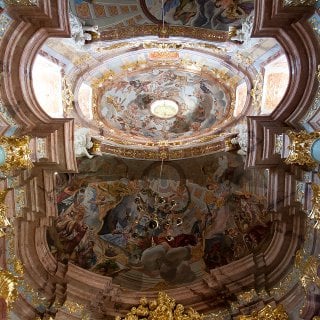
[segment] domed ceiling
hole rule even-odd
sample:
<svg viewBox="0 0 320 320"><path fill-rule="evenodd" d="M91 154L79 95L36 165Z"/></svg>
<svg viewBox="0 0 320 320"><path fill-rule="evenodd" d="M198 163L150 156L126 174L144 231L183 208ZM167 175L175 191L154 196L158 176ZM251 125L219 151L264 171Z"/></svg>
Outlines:
<svg viewBox="0 0 320 320"><path fill-rule="evenodd" d="M93 2L89 1L72 1L70 3L71 12L90 25L96 24L102 29L111 29L117 27L133 26L137 24L141 25L155 23L162 23L162 18L164 15L164 23L176 26L181 26L220 30L228 30L229 26L241 27L241 20L245 18L253 9L253 1L249 0L233 1L218 0L210 1L177 1L169 0L163 1L163 9L161 1L152 0L128 1L124 0L120 1L110 1L106 2L102 0Z"/></svg>
<svg viewBox="0 0 320 320"><path fill-rule="evenodd" d="M118 160L106 155L92 159L82 159L78 164L79 174L73 176L62 174L56 176L58 211L59 215L47 233L49 246L56 259L62 262L68 261L96 273L113 278L113 283L118 284L123 288L134 290L158 290L162 287L167 289L178 287L184 284L199 283L213 269L235 261L259 249L261 242L266 239L269 233L270 218L265 209L267 175L262 171L254 174L259 177L259 185L253 181L253 171L245 171L242 156L230 153L219 153L198 160L169 162L142 162ZM248 192L249 181L257 194Z"/></svg>
<svg viewBox="0 0 320 320"><path fill-rule="evenodd" d="M268 113L276 107L277 103L270 104L270 100L279 102L284 95L288 81L288 65L281 48L274 39L251 39L242 44L231 42L220 42L212 43L181 38L163 39L149 37L145 39L137 38L133 41L118 41L114 42L96 41L80 46L72 39L48 39L40 53L51 61L58 60L65 73L61 96L67 83L74 96L74 106L69 106L68 113L74 117L79 127L87 128L86 132L102 143L102 151L130 158L162 160L179 159L208 154L233 148L229 141L246 126L244 116L250 114ZM45 90L43 86L46 80L34 82L35 93L39 92L39 103ZM280 68L269 68L264 80L264 68L280 57ZM37 67L37 59L34 68L45 70L43 66ZM264 88L268 88L268 93L264 92ZM51 79L56 78L52 73ZM51 110L47 111L55 116Z"/></svg>
<svg viewBox="0 0 320 320"><path fill-rule="evenodd" d="M56 189L58 216L46 236L52 254L60 262L69 262L97 274L112 277L114 283L125 289L144 291L156 291L162 288L178 288L185 284L199 284L209 275L210 270L230 263L258 250L268 237L270 220L265 207L266 197L267 171L244 170L246 146L246 115L272 111L275 106L262 107L262 98L265 86L263 73L266 65L270 79L281 81L283 75L288 75L288 65L282 49L274 39L247 39L245 43L229 41L209 42L178 37L160 39L155 36L109 42L103 41L104 32L101 38L79 46L76 39L49 39L42 48L39 57L55 62L64 73L61 95L66 99L66 92L72 93L75 103L62 111L65 116L73 116L76 122L75 146L78 157L78 175L56 174ZM277 92L281 100L287 84L287 79ZM190 14L181 13L180 19L195 21ZM90 139L102 147L97 154L92 147ZM170 12L175 12L173 3L166 2ZM36 62L34 70L45 69ZM178 18L177 12L168 20ZM35 92L40 86L34 81ZM185 9L193 5L185 3Z"/></svg>
<svg viewBox="0 0 320 320"><path fill-rule="evenodd" d="M266 209L266 187L269 173L262 170L245 170L246 136L246 116L272 111L276 105L263 105L262 96L270 96L264 90L269 84L270 93L276 81L281 84L274 94L281 101L288 82L288 65L282 49L274 39L247 39L241 42L235 40L212 42L182 37L159 38L155 36L137 37L128 41L121 36L113 41L105 41L107 31L85 43L78 43L75 30L71 39L49 38L42 47L33 67L33 85L40 104L52 95L53 89L64 103L64 109L48 110L53 117L58 114L76 119L75 146L78 168L78 174L57 174L55 184L58 214L53 224L47 231L47 242L54 258L61 263L70 262L95 274L111 277L113 283L126 290L155 291L181 288L184 284L200 286L213 269L226 265L259 250L268 239L271 221ZM202 27L209 28L213 26L225 30L229 24L236 24L252 5L249 1L226 11L224 2L203 4L204 12L194 12L194 2L177 4L166 1L166 22L188 25L197 25L203 20ZM159 19L158 3L141 3L141 9L151 20ZM219 13L204 23L204 17L215 8ZM93 6L97 4L80 3L77 7ZM228 14L241 15L232 20ZM45 89L45 82L53 83ZM77 18L70 16L75 25Z"/></svg>
<svg viewBox="0 0 320 320"><path fill-rule="evenodd" d="M244 82L246 76L221 60L202 53L195 55L191 51L181 50L142 49L137 51L124 54L108 60L97 68L93 68L82 80L93 88L94 96L96 105L93 119L99 126L102 121L104 130L111 136L123 139L128 145L131 143L156 144L160 141L176 142L180 145L191 143L197 138L214 133L226 126L233 119L236 96L236 86L240 81ZM85 110L87 106L79 103L80 110ZM238 108L243 109L243 105Z"/></svg>
<svg viewBox="0 0 320 320"><path fill-rule="evenodd" d="M68 305L76 302L75 318L106 319L126 312L142 295L152 299L158 291L167 290L179 303L193 307L212 319L219 315L226 319L236 318L269 303L291 306L302 299L291 294L297 282L287 278L296 276L291 271L292 257L302 244L305 216L298 201L308 210L311 206L310 185L316 175L283 163L282 158L288 144L285 133L290 122L289 113L300 103L304 103L304 112L309 112L305 96L311 101L311 91L304 94L300 84L312 77L299 77L301 72L291 73L288 67L311 70L317 64L303 56L312 47L304 43L298 51L294 40L302 38L298 22L286 33L283 27L277 29L280 41L294 52L291 57L274 38L251 38L254 14L252 1L165 1L133 0L87 1L70 1L68 16L71 27L48 27L48 34L57 36L45 40L31 59L18 45L21 62L11 75L22 90L11 90L9 81L4 82L8 100L14 107L19 119L33 135L31 145L35 168L4 182L16 203L10 210L17 231L12 239L18 243L16 250L26 270L25 277L38 292L39 302L29 302L29 294L21 293L19 307L13 312L25 320L35 316L69 319ZM254 34L273 35L272 18L254 26ZM41 27L27 44L29 51L37 37L45 28ZM286 10L278 2L281 18ZM301 115L294 115L295 124L299 123ZM16 107L15 101L22 101L21 110ZM19 30L25 30L27 22L23 21ZM10 59L7 65L10 71L13 63ZM279 293L285 285L285 294ZM309 231L311 241L315 235Z"/></svg>
<svg viewBox="0 0 320 320"><path fill-rule="evenodd" d="M151 141L179 139L183 139L195 133L200 134L216 127L225 119L230 112L230 98L220 83L206 83L200 76L184 71L153 68L145 71L141 70L138 75L128 75L128 81L118 82L118 87L114 87L114 83L107 85L101 89L100 112L108 128L141 138L150 138Z"/></svg>

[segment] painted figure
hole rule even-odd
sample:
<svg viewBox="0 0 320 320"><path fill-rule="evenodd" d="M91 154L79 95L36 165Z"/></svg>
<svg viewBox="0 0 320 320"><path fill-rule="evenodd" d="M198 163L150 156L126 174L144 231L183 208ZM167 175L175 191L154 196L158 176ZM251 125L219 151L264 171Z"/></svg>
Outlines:
<svg viewBox="0 0 320 320"><path fill-rule="evenodd" d="M134 176L133 171L123 169L123 164L108 158L108 165L91 172L85 171L68 178L61 176L57 198L59 214L55 220L53 227L48 229L48 243L52 252L58 260L64 263L71 262L85 269L104 275L113 277L113 281L132 289L133 284L127 279L135 279L134 288L150 289L163 281L168 287L183 283L189 283L199 278L211 269L227 264L259 249L261 241L266 237L269 227L268 217L264 208L264 199L244 191L244 185L247 178L243 168L242 156L230 153L220 153L203 159L201 163L196 164L186 173L176 164L166 163L161 166L157 163L149 165L140 176ZM79 168L88 168L80 162L95 161L98 157L91 160L84 158L79 162ZM131 176L131 180L117 177L117 172ZM102 174L110 171L110 167L117 168L113 176Z"/></svg>

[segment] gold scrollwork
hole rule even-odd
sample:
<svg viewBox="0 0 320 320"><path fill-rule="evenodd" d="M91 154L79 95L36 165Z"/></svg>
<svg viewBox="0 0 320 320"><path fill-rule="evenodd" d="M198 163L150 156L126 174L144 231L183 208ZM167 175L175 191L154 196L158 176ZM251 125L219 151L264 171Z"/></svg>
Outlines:
<svg viewBox="0 0 320 320"><path fill-rule="evenodd" d="M99 52L109 51L118 49L131 48L135 48L140 46L140 43L138 42L133 43L129 42L122 42L118 43L111 44L108 46L104 46L100 48L95 49Z"/></svg>
<svg viewBox="0 0 320 320"><path fill-rule="evenodd" d="M314 227L314 228L319 229L320 229L320 185L314 184L311 185L313 193L312 200L312 209L309 215L308 215L310 219L312 219L316 221Z"/></svg>
<svg viewBox="0 0 320 320"><path fill-rule="evenodd" d="M102 86L104 82L109 81L113 79L115 75L115 72L112 70L106 70L103 75L99 78L98 78L93 81L92 82L92 87L95 89L97 89Z"/></svg>
<svg viewBox="0 0 320 320"><path fill-rule="evenodd" d="M9 174L17 170L31 168L33 165L30 157L31 151L29 148L30 136L12 137L8 137L2 136L0 139L0 145L3 149L5 153L5 162L0 167L0 171L5 172L3 173Z"/></svg>
<svg viewBox="0 0 320 320"><path fill-rule="evenodd" d="M254 107L255 111L259 111L261 105L263 89L263 78L262 73L259 73L255 79L253 89L251 89L251 93L250 93L252 97L253 103L252 103Z"/></svg>
<svg viewBox="0 0 320 320"><path fill-rule="evenodd" d="M316 2L316 0L284 0L283 4L285 5L283 6L314 6Z"/></svg>
<svg viewBox="0 0 320 320"><path fill-rule="evenodd" d="M6 235L6 228L11 226L11 224L8 218L7 217L7 207L4 202L7 194L8 190L3 190L5 191L0 191L0 238Z"/></svg>
<svg viewBox="0 0 320 320"><path fill-rule="evenodd" d="M9 271L7 270L0 270L0 297L2 297L6 302L9 310L13 302L17 299L18 295L17 284L18 286L19 277L16 276Z"/></svg>
<svg viewBox="0 0 320 320"><path fill-rule="evenodd" d="M251 289L251 290L239 293L237 296L238 300L240 304L247 304L251 303L257 299L258 297L257 293L255 289Z"/></svg>
<svg viewBox="0 0 320 320"><path fill-rule="evenodd" d="M161 26L155 25L135 25L133 26L114 29L109 29L101 33L100 40L117 40L130 38L134 37L145 36L158 36L161 38L173 37L177 36L184 37L196 38L202 40L221 42L225 42L228 41L228 37L229 35L227 31L211 30L199 28L195 28L183 26L165 26L165 29Z"/></svg>
<svg viewBox="0 0 320 320"><path fill-rule="evenodd" d="M38 2L37 0L6 0L4 1L6 5L11 6L35 6L39 3Z"/></svg>
<svg viewBox="0 0 320 320"><path fill-rule="evenodd" d="M170 319L175 320L201 320L205 318L190 307L186 312L185 307L181 304L176 304L175 299L171 298L164 292L159 292L156 300L151 300L149 301L145 298L141 298L139 307L132 307L130 312L123 318L117 316L115 320L137 320L141 319L148 320L166 320Z"/></svg>
<svg viewBox="0 0 320 320"><path fill-rule="evenodd" d="M314 132L308 133L304 131L297 132L289 130L287 134L291 142L289 149L289 154L285 161L286 164L293 164L306 165L312 168L318 164L311 158L311 147L315 139L320 138L320 132Z"/></svg>
<svg viewBox="0 0 320 320"><path fill-rule="evenodd" d="M284 305L279 304L278 306L274 308L270 305L265 306L264 308L259 311L254 311L251 315L241 316L240 316L239 320L271 320L269 319L276 320L289 320L289 319L288 315L283 306Z"/></svg>
<svg viewBox="0 0 320 320"><path fill-rule="evenodd" d="M185 44L181 43L170 42L166 43L162 42L145 42L144 44L143 42L143 47L146 49L154 48L164 50L176 50L183 49L185 46Z"/></svg>
<svg viewBox="0 0 320 320"><path fill-rule="evenodd" d="M71 112L73 109L74 96L72 91L72 87L69 81L65 78L64 77L63 82L62 99L64 107L64 113L66 117L69 117Z"/></svg>
<svg viewBox="0 0 320 320"><path fill-rule="evenodd" d="M160 160L165 159L170 160L186 158L204 155L213 153L221 151L230 150L231 146L225 144L225 140L220 140L222 141L215 142L201 146L191 147L186 148L182 149L174 149L172 150L168 147L159 146L156 150L140 149L123 148L118 146L114 146L105 144L102 144L101 150L104 152L120 156L127 158L132 158L150 160ZM233 150L235 147L233 144L232 146Z"/></svg>
<svg viewBox="0 0 320 320"><path fill-rule="evenodd" d="M296 252L295 261L295 267L299 270L300 276L300 281L302 286L306 292L308 291L309 287L313 284L314 284L320 288L320 278L318 275L318 269L320 265L320 259L317 257L311 255L307 255L304 250L299 250Z"/></svg>

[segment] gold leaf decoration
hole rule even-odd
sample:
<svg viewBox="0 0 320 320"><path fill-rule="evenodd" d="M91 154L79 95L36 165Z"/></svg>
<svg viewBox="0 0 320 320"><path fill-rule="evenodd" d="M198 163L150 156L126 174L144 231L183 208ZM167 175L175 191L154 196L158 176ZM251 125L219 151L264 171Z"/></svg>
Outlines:
<svg viewBox="0 0 320 320"><path fill-rule="evenodd" d="M278 306L274 308L270 305L265 306L264 308L259 311L254 311L251 315L241 316L240 316L239 320L289 320L288 314L287 313L284 308L280 303Z"/></svg>
<svg viewBox="0 0 320 320"><path fill-rule="evenodd" d="M145 298L141 298L139 307L132 307L130 312L123 318L119 317L120 316L116 317L116 320L175 320L201 320L205 318L190 307L187 311L182 304L176 304L175 299L171 298L164 292L159 292L157 300L151 300L149 301Z"/></svg>

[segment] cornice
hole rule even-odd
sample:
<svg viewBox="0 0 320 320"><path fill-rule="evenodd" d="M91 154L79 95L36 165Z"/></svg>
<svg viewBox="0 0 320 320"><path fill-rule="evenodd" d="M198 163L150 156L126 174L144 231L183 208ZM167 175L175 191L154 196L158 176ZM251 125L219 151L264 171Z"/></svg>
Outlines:
<svg viewBox="0 0 320 320"><path fill-rule="evenodd" d="M317 89L317 85L315 77L316 69L320 59L316 52L319 52L319 44L313 31L306 19L315 11L312 7L283 7L283 0L274 0L271 6L269 0L257 0L255 3L255 21L252 35L255 37L274 37L280 44L283 48L286 54L291 72L291 76L288 88L284 98L274 112L270 115L270 119L275 120L284 121L293 126L297 126L299 119L306 111L313 99ZM264 14L257 14L262 11Z"/></svg>
<svg viewBox="0 0 320 320"><path fill-rule="evenodd" d="M34 11L29 8L9 8L7 12L17 19L5 34L0 52L0 59L4 73L0 83L1 93L5 103L16 116L19 123L24 126L26 131L50 136L50 146L52 161L61 170L76 171L75 159L69 154L73 153L72 147L64 149L65 158L60 166L59 158L55 153L54 144L63 141L67 145L73 140L72 119L52 119L45 114L35 100L29 76L33 60L37 51L48 36L69 36L69 30L66 13L66 1L40 2L41 6ZM31 179L26 184L30 195L23 216L17 220L16 236L18 255L25 267L27 280L49 300L63 302L68 296L94 307L91 303L92 299L100 297L102 312L114 313L116 304L120 303L122 313L138 301L137 293L119 289L108 277L102 277L74 266L57 263L50 252L46 240L46 229L56 214L53 203L48 207L49 198L45 192L49 192L53 177L53 171L49 173L39 165L35 170ZM299 118L309 105L315 94L315 83L314 74L320 58L315 54L319 48L305 21L311 9L283 8L281 0L257 0L256 11L264 12L263 16L256 14L253 36L275 36L286 52L292 72L291 80L286 95L275 112L269 117L253 117L249 119L249 166L276 167L281 160L273 155L271 142L274 132L283 132L287 127L286 123L295 126ZM283 277L291 264L293 255L298 248L304 229L303 225L304 217L299 213L284 219L279 219L274 222L270 242L264 250L217 269L211 270L210 275L205 281L188 286L188 295L185 288L168 290L169 294L179 298L183 304L194 306L203 312L208 311L217 292L229 294L237 293L246 288L251 288L259 277L261 288L270 288ZM281 195L286 195L285 191L288 184L287 173L280 174L274 173L272 188ZM24 319L33 319L34 310L25 300L21 299L17 302ZM288 214L288 210L282 202L279 206L279 198L273 197L271 203L278 216ZM257 130L264 131L263 146L259 146ZM62 128L69 132L68 135L60 135L55 131ZM154 292L143 293L148 297L154 296ZM286 207L294 206L293 200ZM205 297L194 292L202 292ZM291 20L296 21L290 26ZM31 203L35 198L37 203ZM232 269L232 277L229 276Z"/></svg>

